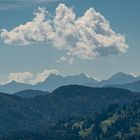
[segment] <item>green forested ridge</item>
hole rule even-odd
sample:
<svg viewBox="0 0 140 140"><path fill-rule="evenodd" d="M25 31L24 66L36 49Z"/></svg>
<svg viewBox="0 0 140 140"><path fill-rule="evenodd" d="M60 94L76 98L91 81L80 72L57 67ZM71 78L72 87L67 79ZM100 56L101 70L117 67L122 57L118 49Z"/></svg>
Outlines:
<svg viewBox="0 0 140 140"><path fill-rule="evenodd" d="M16 96L4 94L0 93L0 140L11 139L17 140L21 139L25 140L32 139L30 140L38 139L56 140L67 139L65 140L83 139L90 140L108 138L107 140L112 137L112 139L116 138L122 138L136 136L139 134L139 102L134 102L139 99L140 99L140 93L131 92L127 90L114 88L89 88L89 87L70 85L72 86L67 86L61 87L57 89L51 93L47 95L41 96L37 96L33 98L21 98ZM134 103L130 106L133 101ZM127 130L129 127L129 131Z"/></svg>
<svg viewBox="0 0 140 140"><path fill-rule="evenodd" d="M36 131L37 132L25 131L18 131L9 133L1 138L1 139L6 140L54 140L104 140L139 140L140 138L140 101L137 101L132 104L127 106L120 106L116 104L111 105L107 110L96 114L92 117L81 118L77 118L73 117L65 120L59 121L56 125Z"/></svg>

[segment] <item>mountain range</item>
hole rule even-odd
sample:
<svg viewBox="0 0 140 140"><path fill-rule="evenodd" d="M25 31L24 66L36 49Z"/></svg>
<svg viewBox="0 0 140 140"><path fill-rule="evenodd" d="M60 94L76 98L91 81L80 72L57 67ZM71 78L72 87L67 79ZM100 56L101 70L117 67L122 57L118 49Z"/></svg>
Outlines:
<svg viewBox="0 0 140 140"><path fill-rule="evenodd" d="M140 81L139 83L140 77L136 77L130 74L127 74L120 72L105 80L99 81L93 78L89 77L84 74L74 75L64 77L60 75L51 74L45 81L35 84L37 85L32 85L28 84L20 83L13 81L3 85L0 85L0 92L8 93L11 94L24 90L38 90L51 92L57 88L61 86L70 85L83 85L91 87L105 87L103 86L117 87L127 89L134 91L140 92Z"/></svg>
<svg viewBox="0 0 140 140"><path fill-rule="evenodd" d="M50 74L48 78L44 81L36 84L36 85L25 84L23 83L19 83L15 81L10 82L6 84L0 86L0 92L9 93L11 94L14 93L24 90L35 90L48 91L50 92L61 86L74 84L75 85L85 85L85 83L94 83L94 84L98 82L98 81L85 75L86 74L75 75L63 77L64 76L54 74Z"/></svg>
<svg viewBox="0 0 140 140"><path fill-rule="evenodd" d="M119 88L126 89L136 92L140 92L140 80L130 83L119 85L108 85L105 87L114 87Z"/></svg>

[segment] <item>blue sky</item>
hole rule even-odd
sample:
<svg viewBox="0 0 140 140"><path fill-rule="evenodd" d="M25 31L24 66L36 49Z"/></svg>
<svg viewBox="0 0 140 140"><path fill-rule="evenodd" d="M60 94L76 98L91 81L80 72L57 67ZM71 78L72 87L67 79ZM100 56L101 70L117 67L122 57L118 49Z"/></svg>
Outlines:
<svg viewBox="0 0 140 140"><path fill-rule="evenodd" d="M10 31L22 24L26 23L33 20L34 16L33 11L39 7L45 7L50 13L54 14L55 10L59 3L64 3L68 7L72 7L78 18L83 15L88 8L92 7L98 12L105 17L105 19L109 21L111 28L114 32L125 36L125 42L129 47L125 53L115 55L111 55L104 57L98 57L94 59L82 59L76 56L73 56L74 60L72 64L70 64L65 61L59 62L59 59L66 54L66 50L59 50L50 44L41 42L37 42L26 45L13 44L9 44L5 43L3 38L0 39L0 81L7 80L9 73L27 72L31 72L35 74L40 73L46 69L53 69L58 70L61 75L67 75L83 73L87 74L98 79L104 79L119 71L129 73L133 73L140 74L140 62L139 64L140 56L139 54L140 50L139 46L140 42L139 36L140 38L140 20L139 16L140 10L140 0L107 0L106 1L100 0L77 0L49 1L45 0L40 2L33 0L23 1L19 0L0 0L0 29L5 29L8 31Z"/></svg>

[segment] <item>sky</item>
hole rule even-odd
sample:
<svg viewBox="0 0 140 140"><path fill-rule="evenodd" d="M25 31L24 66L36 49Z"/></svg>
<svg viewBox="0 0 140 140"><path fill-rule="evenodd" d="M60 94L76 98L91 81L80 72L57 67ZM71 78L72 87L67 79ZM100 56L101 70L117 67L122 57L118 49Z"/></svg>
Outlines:
<svg viewBox="0 0 140 140"><path fill-rule="evenodd" d="M133 73L139 75L140 73L140 54L139 56L140 48L139 46L140 42L140 20L139 16L140 10L140 0L71 0L0 0L0 84L11 80L15 80L19 82L32 83L36 83L44 80L51 73L64 75L62 76L84 73L100 80L105 79L118 72Z"/></svg>

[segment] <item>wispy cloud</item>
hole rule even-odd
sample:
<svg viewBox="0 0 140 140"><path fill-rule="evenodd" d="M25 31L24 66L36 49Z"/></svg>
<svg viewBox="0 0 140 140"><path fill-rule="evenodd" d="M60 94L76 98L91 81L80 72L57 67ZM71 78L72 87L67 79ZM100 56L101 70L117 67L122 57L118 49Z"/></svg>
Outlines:
<svg viewBox="0 0 140 140"><path fill-rule="evenodd" d="M73 65L74 59L73 57L68 58L67 56L61 56L63 57L59 57L61 58L57 60L58 63L63 62L65 62L71 65L72 63Z"/></svg>
<svg viewBox="0 0 140 140"><path fill-rule="evenodd" d="M62 0L0 0L0 11L4 11L13 10L21 9L28 8L39 5L39 4L57 2L64 1Z"/></svg>

